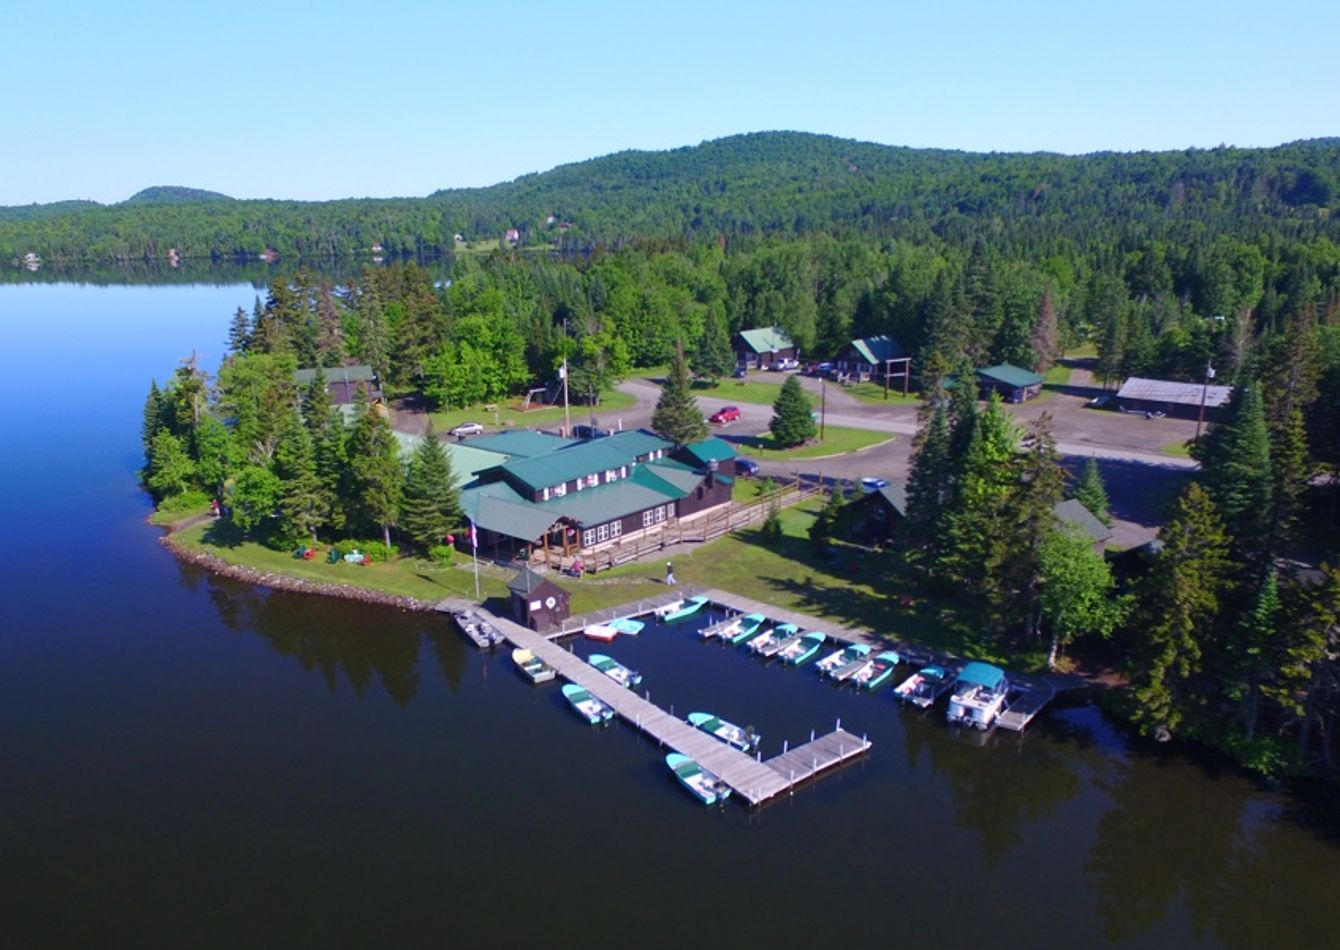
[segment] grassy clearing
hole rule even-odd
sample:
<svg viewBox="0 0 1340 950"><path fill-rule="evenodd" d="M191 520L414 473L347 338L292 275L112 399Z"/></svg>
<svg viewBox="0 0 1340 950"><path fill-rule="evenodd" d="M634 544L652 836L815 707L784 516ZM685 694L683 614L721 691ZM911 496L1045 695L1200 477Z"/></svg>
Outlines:
<svg viewBox="0 0 1340 950"><path fill-rule="evenodd" d="M884 405L917 405L920 401L919 396L915 393L904 396L901 390L901 381L892 384L886 400L882 384L867 382L841 387L841 391L863 402Z"/></svg>
<svg viewBox="0 0 1340 950"><path fill-rule="evenodd" d="M772 383L729 379L710 384L700 380L693 384L693 395L720 399L728 401L772 406L780 392L780 386Z"/></svg>
<svg viewBox="0 0 1340 950"><path fill-rule="evenodd" d="M981 619L974 610L926 594L894 552L880 552L839 542L832 558L817 557L806 533L821 503L814 501L782 510L783 540L774 546L760 542L755 531L741 532L675 558L676 576L683 582L718 588L833 623L850 626L967 656L1035 668L1046 660L1042 651L1007 656L995 641L981 639ZM600 580L635 582L662 590L663 564L631 564L596 576Z"/></svg>
<svg viewBox="0 0 1340 950"><path fill-rule="evenodd" d="M280 573L316 582L343 584L430 601L450 596L474 597L474 577L469 558L462 558L447 567L414 558L404 558L386 563L361 566L342 563L330 564L324 560L325 547L316 560L306 561L251 541L240 540L230 534L226 523L210 523L183 530L173 537L185 548L205 551L233 564L268 572ZM480 562L481 593L485 596L507 597L506 583L513 573Z"/></svg>
<svg viewBox="0 0 1340 950"><path fill-rule="evenodd" d="M748 449L750 454L762 460L774 460L811 459L852 452L893 441L893 435L868 430L826 426L824 439L793 448L782 448L775 442L770 433L764 433L757 436L743 437L738 440L741 445Z"/></svg>
<svg viewBox="0 0 1340 950"><path fill-rule="evenodd" d="M170 525L210 511L211 496L199 491L190 491L182 494L166 498L159 503L155 511L150 517L150 523L157 525Z"/></svg>
<svg viewBox="0 0 1340 950"><path fill-rule="evenodd" d="M1051 385L1064 386L1069 384L1072 370L1072 367L1066 365L1058 364L1049 370L1044 376L1045 385Z"/></svg>
<svg viewBox="0 0 1340 950"><path fill-rule="evenodd" d="M1191 456L1189 440L1171 442L1160 446L1159 451L1163 454L1179 458L1190 458Z"/></svg>
<svg viewBox="0 0 1340 950"><path fill-rule="evenodd" d="M1065 359L1092 359L1098 356L1097 346L1096 342L1091 341L1069 349L1063 354Z"/></svg>
<svg viewBox="0 0 1340 950"><path fill-rule="evenodd" d="M521 412L519 398L505 403L498 403L496 412L486 411L483 404L464 409L451 409L429 414L438 433L445 433L455 426L464 422L478 422L487 426L509 428L562 425L565 417L564 409L560 406ZM615 390L604 395L596 409L599 414L629 409L636 404L636 398L629 394ZM574 404L569 408L574 425L589 420L590 407Z"/></svg>

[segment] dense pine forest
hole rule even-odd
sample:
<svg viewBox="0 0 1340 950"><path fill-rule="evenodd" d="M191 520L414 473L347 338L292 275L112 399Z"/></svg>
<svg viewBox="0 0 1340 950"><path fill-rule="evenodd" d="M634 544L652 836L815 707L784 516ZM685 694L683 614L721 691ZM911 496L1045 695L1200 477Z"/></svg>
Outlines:
<svg viewBox="0 0 1340 950"><path fill-rule="evenodd" d="M1340 140L1305 142L1273 149L1095 156L983 155L888 148L801 134L742 136L667 153L615 155L486 189L438 193L425 199L311 204L235 200L163 188L120 206L0 211L0 247L6 255L143 259L167 253L253 260L262 249L317 260L381 249L391 257L453 250L453 234L488 243L517 228L517 246L454 255L438 271L400 260L336 284L302 272L270 282L265 298L233 315L227 360L214 379L188 363L145 406L146 483L163 498L197 490L228 499L239 527L285 544L322 535L400 537L427 551L459 515L429 443L410 467L401 464L383 419L361 406L350 426L292 380L295 367L370 363L392 395L412 395L431 408L479 405L549 383L566 356L577 393L599 394L639 367L665 366L682 347L694 372L711 378L729 371L729 334L751 326L782 326L806 356L829 358L854 337L890 333L912 354L924 405L898 558L928 586L975 605L988 636L1023 649L1049 645L1051 654L1107 643L1130 688L1121 693L1127 715L1150 734L1203 740L1264 773L1285 774L1334 757L1340 718L1340 590L1337 487L1340 482L1340 247L1331 210L1340 198ZM1203 471L1168 511L1159 554L1140 573L1117 576L1049 513L1067 488L1047 425L1020 432L1004 410L943 383L971 366L1003 361L1042 370L1073 346L1091 347L1100 383L1136 374L1199 382L1210 365L1236 392L1226 417L1193 447ZM1096 472L1070 490L1102 508Z"/></svg>

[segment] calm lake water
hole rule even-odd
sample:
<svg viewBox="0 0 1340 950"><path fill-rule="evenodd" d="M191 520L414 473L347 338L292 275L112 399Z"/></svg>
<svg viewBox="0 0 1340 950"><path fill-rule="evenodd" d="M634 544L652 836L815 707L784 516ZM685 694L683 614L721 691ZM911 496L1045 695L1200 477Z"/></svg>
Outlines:
<svg viewBox="0 0 1340 950"><path fill-rule="evenodd" d="M557 684L532 688L502 655L480 655L436 617L248 588L174 561L143 521L150 505L136 486L141 406L151 375L162 381L193 348L216 369L230 313L256 296L251 285L116 287L0 284L5 367L0 376L0 572L0 941L11 947L87 944L364 947L429 944L756 945L1137 946L1323 947L1335 945L1340 847L1293 799L1265 791L1226 768L1135 742L1090 706L1048 710L1026 736L957 734L941 718L900 712L886 691L864 696L819 685L813 671L761 665L740 651L700 643L687 628L655 628L606 650L643 673L654 700L683 714L701 707L759 729L768 755L841 722L875 742L868 758L758 812L698 807L671 779L655 746L628 726L591 730L563 707Z"/></svg>

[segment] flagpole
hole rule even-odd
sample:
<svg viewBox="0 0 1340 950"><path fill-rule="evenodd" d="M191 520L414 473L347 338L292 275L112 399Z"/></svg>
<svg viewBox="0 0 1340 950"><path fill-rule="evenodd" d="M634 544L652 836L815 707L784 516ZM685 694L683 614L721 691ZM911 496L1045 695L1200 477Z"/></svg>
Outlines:
<svg viewBox="0 0 1340 950"><path fill-rule="evenodd" d="M474 583L476 599L480 599L480 591L477 554L477 533L475 524L472 519L470 522L470 534L472 546L472 557L474 576Z"/></svg>

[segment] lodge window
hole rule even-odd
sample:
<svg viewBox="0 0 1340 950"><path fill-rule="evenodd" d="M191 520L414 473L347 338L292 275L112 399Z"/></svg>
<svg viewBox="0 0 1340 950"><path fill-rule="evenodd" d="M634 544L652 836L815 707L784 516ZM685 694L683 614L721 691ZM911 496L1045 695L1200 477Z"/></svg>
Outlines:
<svg viewBox="0 0 1340 950"><path fill-rule="evenodd" d="M618 479L619 475L618 470L606 470L604 474L605 482L610 483Z"/></svg>
<svg viewBox="0 0 1340 950"><path fill-rule="evenodd" d="M542 500L546 501L550 499L550 489L545 487L542 491Z"/></svg>
<svg viewBox="0 0 1340 950"><path fill-rule="evenodd" d="M617 538L621 536L621 521L617 521L609 524L609 533L611 538Z"/></svg>
<svg viewBox="0 0 1340 950"><path fill-rule="evenodd" d="M654 523L655 513L655 509L648 509L642 513L642 521L643 527L649 527Z"/></svg>
<svg viewBox="0 0 1340 950"><path fill-rule="evenodd" d="M603 524L597 527L597 540L601 542L605 541L609 539L609 524Z"/></svg>
<svg viewBox="0 0 1340 950"><path fill-rule="evenodd" d="M655 523L661 523L665 521L667 516L667 510L669 506L659 506L654 509L655 515Z"/></svg>
<svg viewBox="0 0 1340 950"><path fill-rule="evenodd" d="M596 487L599 483L599 476L596 474L591 474L585 477L586 487Z"/></svg>
<svg viewBox="0 0 1340 950"><path fill-rule="evenodd" d="M567 487L566 482L552 487L552 493L553 497L562 497L566 495L567 491Z"/></svg>
<svg viewBox="0 0 1340 950"><path fill-rule="evenodd" d="M582 539L583 547L591 547L595 542L596 532L592 529L585 529L582 534Z"/></svg>

